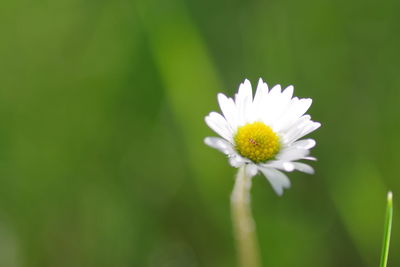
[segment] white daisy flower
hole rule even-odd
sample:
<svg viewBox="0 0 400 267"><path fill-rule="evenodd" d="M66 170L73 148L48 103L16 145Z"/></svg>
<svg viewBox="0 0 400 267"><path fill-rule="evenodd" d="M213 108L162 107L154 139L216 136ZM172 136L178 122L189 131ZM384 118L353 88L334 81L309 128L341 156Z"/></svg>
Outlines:
<svg viewBox="0 0 400 267"><path fill-rule="evenodd" d="M208 126L222 137L205 137L205 143L227 155L232 166L237 168L245 165L247 176L253 177L259 172L263 173L270 183L277 194L282 196L283 188L290 188L290 179L281 171L290 172L296 170L310 174L314 173L313 168L305 163L297 162L299 160L316 160L309 156L310 149L317 143L312 139L300 139L320 127L320 123L312 121L310 116L305 113L311 105L312 100L308 98L304 99L293 97L293 85L282 91L280 85L276 85L270 90L265 82L260 78L254 98L252 94L252 88L250 82L246 79L240 86L234 99L226 97L222 92L218 94L219 105L223 115L216 112L212 112L204 118Z"/></svg>

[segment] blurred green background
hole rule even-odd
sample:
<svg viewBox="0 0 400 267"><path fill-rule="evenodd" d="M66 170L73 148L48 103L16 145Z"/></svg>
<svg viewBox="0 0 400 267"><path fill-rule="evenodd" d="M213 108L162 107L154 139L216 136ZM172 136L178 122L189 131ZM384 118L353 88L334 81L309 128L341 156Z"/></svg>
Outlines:
<svg viewBox="0 0 400 267"><path fill-rule="evenodd" d="M235 173L222 154L204 145L203 137L215 134L204 124L204 116L212 110L218 111L216 93L223 92L232 96L245 77L255 85L261 76L270 84L294 85L296 96L313 98L314 102L309 113L324 126L310 136L319 142L312 154L320 160L312 164L316 170L315 176L291 173L292 188L281 197L276 196L264 177L256 176L252 190L253 206L264 266L378 266L383 228L386 192L390 188L394 193L394 222L389 266L400 266L400 232L400 180L398 167L400 160L400 83L399 66L400 28L400 1L289 0L251 1L117 0L113 1L69 0L47 1L5 0L0 12L0 267L89 266L145 266L154 267L235 266L235 255L229 209L229 198Z"/></svg>

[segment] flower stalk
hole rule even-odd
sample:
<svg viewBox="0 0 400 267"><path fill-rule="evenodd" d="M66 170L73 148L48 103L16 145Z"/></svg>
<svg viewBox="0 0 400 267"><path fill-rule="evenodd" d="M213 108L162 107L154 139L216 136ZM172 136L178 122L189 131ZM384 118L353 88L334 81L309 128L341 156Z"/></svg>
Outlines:
<svg viewBox="0 0 400 267"><path fill-rule="evenodd" d="M257 239L255 229L255 223L251 211L250 197L251 179L246 173L246 165L239 168L231 198L231 209L236 247L238 255L239 266L244 267L260 267L260 258L259 256Z"/></svg>

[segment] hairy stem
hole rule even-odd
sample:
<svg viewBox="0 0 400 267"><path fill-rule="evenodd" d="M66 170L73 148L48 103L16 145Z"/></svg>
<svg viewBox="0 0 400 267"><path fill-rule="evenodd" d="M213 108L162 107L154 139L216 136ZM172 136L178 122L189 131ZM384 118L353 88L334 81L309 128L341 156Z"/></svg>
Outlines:
<svg viewBox="0 0 400 267"><path fill-rule="evenodd" d="M260 267L260 257L259 257L257 240L255 230L255 224L251 212L250 196L251 182L251 177L246 176L246 167L244 166L239 169L231 197L231 210L237 250L238 254L239 266L244 267Z"/></svg>

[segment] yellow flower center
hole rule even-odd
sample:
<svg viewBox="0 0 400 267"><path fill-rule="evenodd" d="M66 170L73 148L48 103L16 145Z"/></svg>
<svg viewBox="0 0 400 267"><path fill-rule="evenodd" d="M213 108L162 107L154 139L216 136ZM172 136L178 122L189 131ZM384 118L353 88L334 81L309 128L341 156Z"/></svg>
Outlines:
<svg viewBox="0 0 400 267"><path fill-rule="evenodd" d="M253 122L255 123L250 123L238 128L236 135L234 136L235 146L240 155L249 159L256 163L264 162L272 158L276 155L280 148L279 138L275 132L268 126L261 122Z"/></svg>

